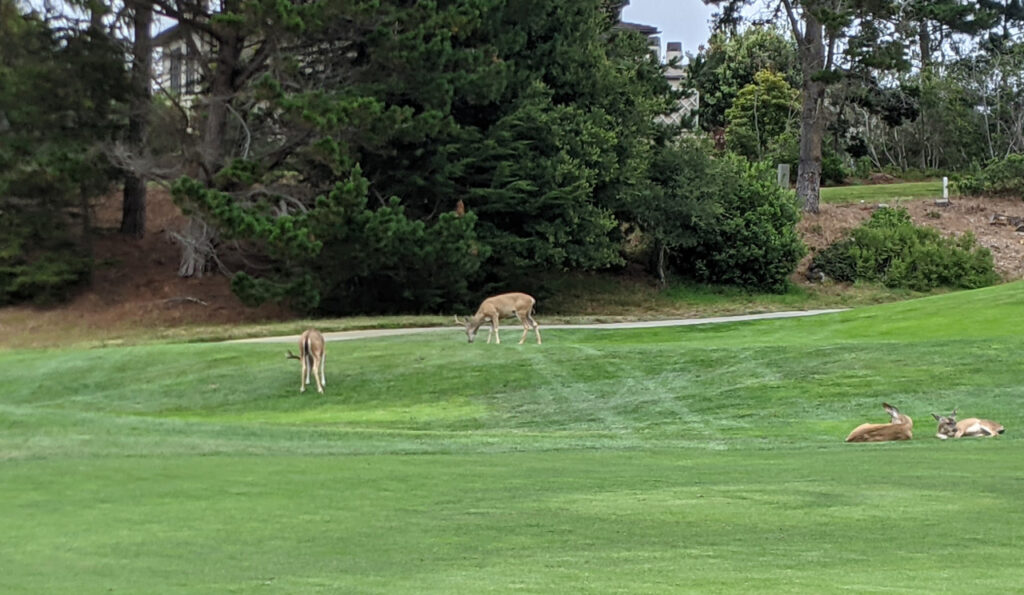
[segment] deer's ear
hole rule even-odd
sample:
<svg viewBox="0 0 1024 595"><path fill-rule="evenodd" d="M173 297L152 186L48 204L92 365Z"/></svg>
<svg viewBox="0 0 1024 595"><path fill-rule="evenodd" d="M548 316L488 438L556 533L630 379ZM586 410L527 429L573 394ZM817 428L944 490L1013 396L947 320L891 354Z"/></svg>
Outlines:
<svg viewBox="0 0 1024 595"><path fill-rule="evenodd" d="M934 413L931 413L931 414L937 421L941 421L942 417Z"/></svg>

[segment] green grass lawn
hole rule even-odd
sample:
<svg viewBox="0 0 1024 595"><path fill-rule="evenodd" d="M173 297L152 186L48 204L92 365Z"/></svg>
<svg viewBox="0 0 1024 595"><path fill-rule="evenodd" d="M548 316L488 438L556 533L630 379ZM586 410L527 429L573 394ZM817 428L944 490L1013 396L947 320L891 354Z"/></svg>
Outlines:
<svg viewBox="0 0 1024 595"><path fill-rule="evenodd" d="M1024 316L1024 284L1017 283L810 318L644 330L544 330L544 345L516 345L511 327L502 345L468 344L459 330L328 345L327 395L298 394L298 364L283 357L287 344L170 344L94 349L0 351L0 593L322 592L389 593L909 592L1016 591L1024 581L1021 552L1021 384L1023 337L1013 322ZM883 399L915 418L915 440L906 443L844 445L845 434L862 421L884 422ZM953 409L1006 424L1008 434L991 440L938 441L930 413Z"/></svg>
<svg viewBox="0 0 1024 595"><path fill-rule="evenodd" d="M874 203L926 198L942 198L942 183L940 179L930 181L910 182L887 184L876 184L856 185L821 188L820 194L821 202L826 203L854 203L862 201L869 203Z"/></svg>

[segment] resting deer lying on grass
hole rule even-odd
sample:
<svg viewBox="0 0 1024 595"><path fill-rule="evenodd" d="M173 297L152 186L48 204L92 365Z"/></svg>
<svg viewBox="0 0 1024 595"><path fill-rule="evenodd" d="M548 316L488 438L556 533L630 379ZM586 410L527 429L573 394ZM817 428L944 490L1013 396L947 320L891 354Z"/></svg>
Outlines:
<svg viewBox="0 0 1024 595"><path fill-rule="evenodd" d="M988 420L973 418L964 419L958 422L956 418L957 411L955 408L949 416L942 416L932 413L938 424L936 436L941 439L968 437L990 437L1004 433L1005 429L1001 424Z"/></svg>
<svg viewBox="0 0 1024 595"><path fill-rule="evenodd" d="M845 442L876 442L885 441L908 440L912 438L913 421L910 417L899 412L898 409L886 403L882 405L891 417L891 423L885 424L863 424L854 429L846 438Z"/></svg>
<svg viewBox="0 0 1024 595"><path fill-rule="evenodd" d="M541 337L539 331L539 324L531 317L536 300L528 294L515 292L497 295L484 299L475 315L471 319L461 320L456 315L455 320L457 325L464 325L469 343L473 343L479 327L486 321L490 322L487 343L490 344L492 332L496 339L496 344L500 344L500 337L498 333L498 320L503 317L507 318L515 316L525 328L519 344L524 344L528 331L532 328L536 334L537 344L541 344Z"/></svg>
<svg viewBox="0 0 1024 595"><path fill-rule="evenodd" d="M302 364L300 383L300 392L305 392L307 386L310 382L310 374L311 370L317 385L318 392L323 394L326 383L324 375L325 340L322 334L316 329L309 329L302 333L299 341L300 355L294 355L289 349L287 359L300 359Z"/></svg>

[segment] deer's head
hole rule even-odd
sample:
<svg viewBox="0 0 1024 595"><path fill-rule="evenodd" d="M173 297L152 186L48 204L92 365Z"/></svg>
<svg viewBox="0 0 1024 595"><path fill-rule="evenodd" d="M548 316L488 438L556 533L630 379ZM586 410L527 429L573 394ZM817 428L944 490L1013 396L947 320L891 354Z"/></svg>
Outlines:
<svg viewBox="0 0 1024 595"><path fill-rule="evenodd" d="M955 408L949 416L942 416L932 413L932 415L938 423L937 432L936 436L941 439L953 438L957 429L956 409Z"/></svg>
<svg viewBox="0 0 1024 595"><path fill-rule="evenodd" d="M457 326L464 327L467 337L469 343L473 343L479 327L478 325L474 325L473 320L468 318L464 320L460 320L456 314L454 319Z"/></svg>

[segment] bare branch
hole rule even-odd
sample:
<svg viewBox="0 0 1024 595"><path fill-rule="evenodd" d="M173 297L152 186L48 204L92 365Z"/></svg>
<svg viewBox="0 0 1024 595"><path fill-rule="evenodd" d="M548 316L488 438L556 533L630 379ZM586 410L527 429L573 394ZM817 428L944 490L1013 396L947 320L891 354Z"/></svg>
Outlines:
<svg viewBox="0 0 1024 595"><path fill-rule="evenodd" d="M791 0L780 0L785 10L788 19L793 30L793 33L798 42L802 45L805 43L804 33L800 29L799 24L794 7Z"/></svg>
<svg viewBox="0 0 1024 595"><path fill-rule="evenodd" d="M248 156L249 150L251 143L251 133L244 119L232 105L230 101L229 101L224 104L230 112L237 118L243 129L245 134L245 139L241 157L245 160Z"/></svg>
<svg viewBox="0 0 1024 595"><path fill-rule="evenodd" d="M161 303L168 304L180 303L185 302L198 304L204 306L208 306L208 303L200 299L194 297L188 296L178 296L158 301Z"/></svg>

